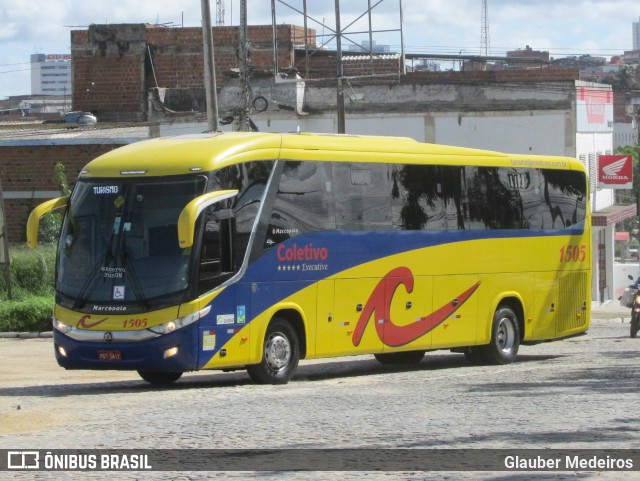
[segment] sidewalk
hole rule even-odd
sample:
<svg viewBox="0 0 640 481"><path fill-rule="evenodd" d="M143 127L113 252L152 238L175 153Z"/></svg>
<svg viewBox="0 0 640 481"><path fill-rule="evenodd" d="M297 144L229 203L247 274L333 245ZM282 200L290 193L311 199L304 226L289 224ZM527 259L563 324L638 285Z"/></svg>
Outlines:
<svg viewBox="0 0 640 481"><path fill-rule="evenodd" d="M621 306L619 300L610 300L612 301L607 301L603 304L593 308L591 316L592 320L596 319L601 320L606 320L615 319L628 322L631 316L631 309Z"/></svg>

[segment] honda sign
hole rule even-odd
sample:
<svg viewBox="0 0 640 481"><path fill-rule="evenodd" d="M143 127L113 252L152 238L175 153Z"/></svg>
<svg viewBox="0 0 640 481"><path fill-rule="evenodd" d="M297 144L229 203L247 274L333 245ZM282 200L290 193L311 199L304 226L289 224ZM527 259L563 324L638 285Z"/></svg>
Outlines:
<svg viewBox="0 0 640 481"><path fill-rule="evenodd" d="M633 185L633 164L631 155L599 155L598 180L598 188L621 189L631 189Z"/></svg>

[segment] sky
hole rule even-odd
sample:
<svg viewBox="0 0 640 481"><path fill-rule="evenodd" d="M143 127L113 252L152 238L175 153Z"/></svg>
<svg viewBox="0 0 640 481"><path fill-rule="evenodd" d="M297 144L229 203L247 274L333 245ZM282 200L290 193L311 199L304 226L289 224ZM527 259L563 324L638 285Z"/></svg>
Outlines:
<svg viewBox="0 0 640 481"><path fill-rule="evenodd" d="M34 53L55 54L70 53L70 30L87 30L89 24L120 23L146 23L180 27L201 27L201 0L0 0L0 100L9 96L30 94L30 55ZM503 56L507 50L523 49L528 46L535 50L548 50L553 58L587 54L610 57L632 49L632 23L640 20L640 2L636 0L488 0L489 55ZM400 0L339 0L341 28L346 32L342 44L345 49L353 42L357 44L369 37L352 33L368 30L367 6L372 5L373 42L390 46L398 51L403 37L406 52L445 54L479 54L481 50L482 28L482 0L402 0L402 37L400 33ZM307 0L308 15L312 17L307 24L335 49L335 41L329 35L335 27L336 0ZM293 9L302 10L303 0L276 0L276 22L303 25L303 16ZM271 24L271 0L247 0L249 25ZM225 0L225 25L239 25L240 0ZM216 23L216 0L211 0L212 22ZM361 19L350 25L357 18L364 14Z"/></svg>

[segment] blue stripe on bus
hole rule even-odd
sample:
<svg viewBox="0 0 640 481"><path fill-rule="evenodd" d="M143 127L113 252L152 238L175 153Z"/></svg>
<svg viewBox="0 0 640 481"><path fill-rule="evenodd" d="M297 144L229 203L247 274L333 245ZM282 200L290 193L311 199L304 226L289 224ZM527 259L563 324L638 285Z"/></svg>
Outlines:
<svg viewBox="0 0 640 481"><path fill-rule="evenodd" d="M297 236L275 246L250 266L247 269L240 284L255 283L265 283L260 286L260 295L251 296L250 305L246 323L273 305L314 283L356 266L378 259L413 250L451 243L487 239L541 237L582 235L584 231L584 224L577 224L570 228L551 230L481 230L432 232L423 231L353 232L319 232ZM243 304L250 301L242 301L236 297L236 289L232 285L213 301L213 313L220 309L233 312L230 307L236 303ZM321 270L302 270L302 264L323 266Z"/></svg>
<svg viewBox="0 0 640 481"><path fill-rule="evenodd" d="M317 280L331 276L348 269L371 261L413 250L460 242L489 239L549 237L554 236L583 235L584 229L580 224L571 228L548 230L489 230L445 231L433 232L425 231L349 232L319 232L297 236L275 246L248 268L244 277L245 282L273 282L278 280L278 268L287 268L282 280ZM326 270L314 271L289 270L302 263L326 265Z"/></svg>

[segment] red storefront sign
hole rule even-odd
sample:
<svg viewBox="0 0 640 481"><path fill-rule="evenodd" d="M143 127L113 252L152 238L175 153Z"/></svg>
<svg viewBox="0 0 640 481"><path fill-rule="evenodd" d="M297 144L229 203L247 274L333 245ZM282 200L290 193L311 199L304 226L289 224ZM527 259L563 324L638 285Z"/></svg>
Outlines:
<svg viewBox="0 0 640 481"><path fill-rule="evenodd" d="M602 188L621 189L630 189L633 185L633 164L631 155L599 155L598 178L598 187Z"/></svg>

